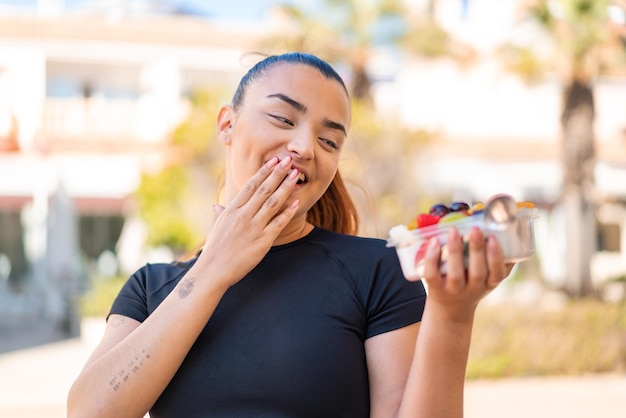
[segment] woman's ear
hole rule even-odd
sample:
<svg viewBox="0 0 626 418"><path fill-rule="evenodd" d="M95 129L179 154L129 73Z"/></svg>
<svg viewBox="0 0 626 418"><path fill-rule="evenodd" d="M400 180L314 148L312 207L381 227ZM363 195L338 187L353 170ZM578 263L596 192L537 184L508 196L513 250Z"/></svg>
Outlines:
<svg viewBox="0 0 626 418"><path fill-rule="evenodd" d="M227 105L222 107L219 112L217 120L217 136L220 141L226 145L230 145L231 141L230 134L232 129L232 125L234 118L234 110L231 106Z"/></svg>

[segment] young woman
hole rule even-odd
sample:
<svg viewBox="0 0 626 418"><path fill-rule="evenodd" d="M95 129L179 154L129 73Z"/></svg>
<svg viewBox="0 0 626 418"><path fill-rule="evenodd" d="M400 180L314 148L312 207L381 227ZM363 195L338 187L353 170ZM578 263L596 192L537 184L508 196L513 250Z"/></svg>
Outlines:
<svg viewBox="0 0 626 418"><path fill-rule="evenodd" d="M422 283L404 280L396 254L379 239L356 237L357 216L337 169L350 121L350 101L344 82L328 64L312 55L292 53L267 58L252 68L241 81L231 104L219 111L217 136L226 148L225 199L200 254L188 262L144 266L131 277L112 306L104 336L73 385L68 398L68 417L141 417L149 410L152 417L462 417L464 378L474 313L477 303L510 272L493 237L485 239L478 228L470 233L470 267L463 266L462 241L457 231L450 231L448 271L444 277L437 271L441 249L436 239L429 244L425 277L429 288L428 303Z"/></svg>

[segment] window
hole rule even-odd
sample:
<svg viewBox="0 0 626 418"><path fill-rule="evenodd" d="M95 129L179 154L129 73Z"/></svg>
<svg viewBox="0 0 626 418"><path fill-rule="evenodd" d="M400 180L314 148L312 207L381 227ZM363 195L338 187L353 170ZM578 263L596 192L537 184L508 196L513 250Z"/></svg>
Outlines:
<svg viewBox="0 0 626 418"><path fill-rule="evenodd" d="M23 240L23 230L20 218L20 212L6 209L0 209L0 253L4 254L9 261L10 269L10 274L7 280L13 284L18 283L29 268L24 249Z"/></svg>
<svg viewBox="0 0 626 418"><path fill-rule="evenodd" d="M124 220L123 216L95 215L82 215L80 218L80 247L87 259L96 260L104 250L115 250L115 246L121 233Z"/></svg>
<svg viewBox="0 0 626 418"><path fill-rule="evenodd" d="M597 226L597 243L599 251L621 252L621 229L619 224L613 223L599 223Z"/></svg>

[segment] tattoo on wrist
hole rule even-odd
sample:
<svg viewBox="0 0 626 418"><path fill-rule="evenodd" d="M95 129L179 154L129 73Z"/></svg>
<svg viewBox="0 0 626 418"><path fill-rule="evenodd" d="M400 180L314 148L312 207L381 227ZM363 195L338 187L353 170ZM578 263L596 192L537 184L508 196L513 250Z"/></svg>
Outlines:
<svg viewBox="0 0 626 418"><path fill-rule="evenodd" d="M150 357L149 352L148 354L144 348L140 353L136 355L127 363L127 367L122 369L115 375L110 379L109 383L113 390L117 391L121 388L122 384L126 383L130 378L132 373L137 373L139 370Z"/></svg>
<svg viewBox="0 0 626 418"><path fill-rule="evenodd" d="M191 292L193 289L194 284L195 280L195 277L184 278L183 280L179 285L178 293L180 298L183 299L187 297Z"/></svg>

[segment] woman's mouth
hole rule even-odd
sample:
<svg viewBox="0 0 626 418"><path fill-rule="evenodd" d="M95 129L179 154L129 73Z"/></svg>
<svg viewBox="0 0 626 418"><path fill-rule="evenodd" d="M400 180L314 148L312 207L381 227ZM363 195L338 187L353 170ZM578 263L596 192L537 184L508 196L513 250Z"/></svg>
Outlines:
<svg viewBox="0 0 626 418"><path fill-rule="evenodd" d="M300 171L298 174L297 184L302 184L306 182L306 178L305 174Z"/></svg>

